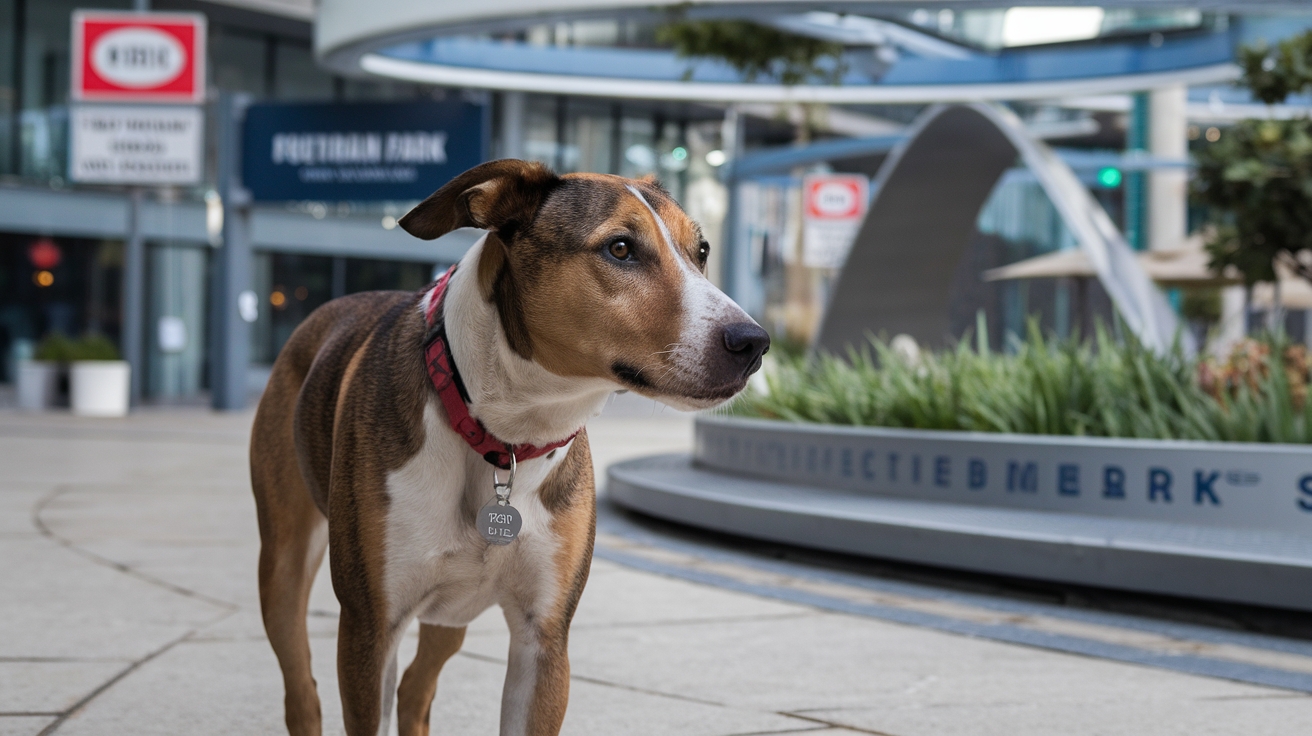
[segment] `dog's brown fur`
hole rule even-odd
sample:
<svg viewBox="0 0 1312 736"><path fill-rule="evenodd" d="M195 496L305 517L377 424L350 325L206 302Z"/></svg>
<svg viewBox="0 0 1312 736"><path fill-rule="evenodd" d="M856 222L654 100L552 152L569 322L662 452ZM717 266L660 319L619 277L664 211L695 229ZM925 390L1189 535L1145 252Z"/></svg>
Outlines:
<svg viewBox="0 0 1312 736"><path fill-rule="evenodd" d="M569 690L568 629L587 579L595 526L595 493L586 431L565 448L521 465L524 532L510 547L490 548L473 531L476 511L490 496L491 469L449 428L422 361L428 289L420 293L374 292L347 296L319 308L295 331L278 358L256 415L251 444L251 467L262 541L259 575L264 625L285 677L287 728L296 736L320 734L321 719L306 632L307 597L326 545L339 603L338 670L347 733L374 734L387 722L395 679L395 647L413 618L421 618L419 652L399 684L398 715L401 735L426 734L438 673L463 642L465 622L493 601L505 610L512 642L502 713L502 734L557 734L563 719ZM467 225L490 230L452 282L444 308L452 353L470 388L472 413L505 442L543 444L567 435L615 388L627 387L661 399L713 404L741 389L760 356L726 355L713 322L747 318L735 309L707 300L720 314L684 314L710 287L690 282L705 265L706 245L695 226L655 183L592 175L558 177L539 165L500 160L465 172L401 220L407 231L428 239ZM618 238L632 243L633 261L606 260L606 248ZM561 404L560 395L572 391L579 397Z"/></svg>

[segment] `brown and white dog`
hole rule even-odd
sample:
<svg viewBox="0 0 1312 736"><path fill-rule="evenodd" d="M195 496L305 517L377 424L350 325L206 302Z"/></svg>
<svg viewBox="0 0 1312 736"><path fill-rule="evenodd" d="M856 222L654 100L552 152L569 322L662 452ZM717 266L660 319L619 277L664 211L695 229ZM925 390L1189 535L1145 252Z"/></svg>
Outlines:
<svg viewBox="0 0 1312 736"><path fill-rule="evenodd" d="M465 226L489 231L460 261L437 305L434 286L419 292L369 292L337 299L316 310L293 334L278 357L256 415L251 442L251 469L262 543L259 578L264 625L284 675L286 726L295 735L321 733L320 705L311 671L306 616L311 583L328 547L334 591L340 603L338 670L347 734L386 734L395 690L401 735L426 734L439 670L461 645L467 623L495 603L503 608L511 640L501 711L501 735L558 734L569 690L568 629L589 572L596 520L593 469L583 422L599 413L612 392L625 388L685 410L712 407L741 391L770 343L765 332L703 276L709 248L698 227L654 181L585 174L558 176L539 164L504 159L481 165L455 178L401 219L403 228L426 240ZM494 466L454 430L424 360L431 312L439 312L450 357L460 374L469 415L501 443L544 447L578 433L566 446L519 464L511 501L523 519L518 539L507 545L489 545L475 527L476 513L492 499ZM418 654L396 687L398 642L415 617L421 622Z"/></svg>

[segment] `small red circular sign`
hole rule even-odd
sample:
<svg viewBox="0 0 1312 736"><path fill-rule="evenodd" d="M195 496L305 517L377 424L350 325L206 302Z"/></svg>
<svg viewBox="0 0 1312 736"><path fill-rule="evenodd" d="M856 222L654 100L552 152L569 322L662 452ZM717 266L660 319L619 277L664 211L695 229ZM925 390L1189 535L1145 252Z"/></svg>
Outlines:
<svg viewBox="0 0 1312 736"><path fill-rule="evenodd" d="M864 210L864 187L852 177L815 177L807 181L806 194L807 217L818 219L847 219L859 217Z"/></svg>

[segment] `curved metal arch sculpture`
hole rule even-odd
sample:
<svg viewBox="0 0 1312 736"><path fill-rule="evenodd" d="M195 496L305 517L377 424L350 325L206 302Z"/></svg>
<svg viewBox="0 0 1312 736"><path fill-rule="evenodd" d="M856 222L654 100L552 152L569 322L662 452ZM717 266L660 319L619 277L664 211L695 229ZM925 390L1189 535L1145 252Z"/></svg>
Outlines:
<svg viewBox="0 0 1312 736"><path fill-rule="evenodd" d="M875 179L876 194L837 281L815 345L836 354L863 341L871 330L908 334L923 344L938 344L950 335L948 309L953 276L974 235L977 217L1001 175L1020 158L1034 174L1078 244L1091 259L1100 281L1128 326L1151 350L1166 352L1178 334L1185 352L1192 354L1196 348L1163 295L1139 267L1126 240L1104 210L1066 164L1045 145L1031 137L1012 113L994 105L936 105L918 120L906 141L892 152Z"/></svg>

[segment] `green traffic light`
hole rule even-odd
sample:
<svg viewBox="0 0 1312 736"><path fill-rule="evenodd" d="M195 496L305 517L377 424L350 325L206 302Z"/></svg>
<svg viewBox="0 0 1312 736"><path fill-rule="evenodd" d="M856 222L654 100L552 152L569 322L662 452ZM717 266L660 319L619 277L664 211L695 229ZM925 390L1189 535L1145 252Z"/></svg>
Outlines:
<svg viewBox="0 0 1312 736"><path fill-rule="evenodd" d="M1103 186L1109 188L1113 188L1117 187L1122 183L1123 175L1119 169L1112 167L1105 167L1100 169L1097 175L1098 182Z"/></svg>

